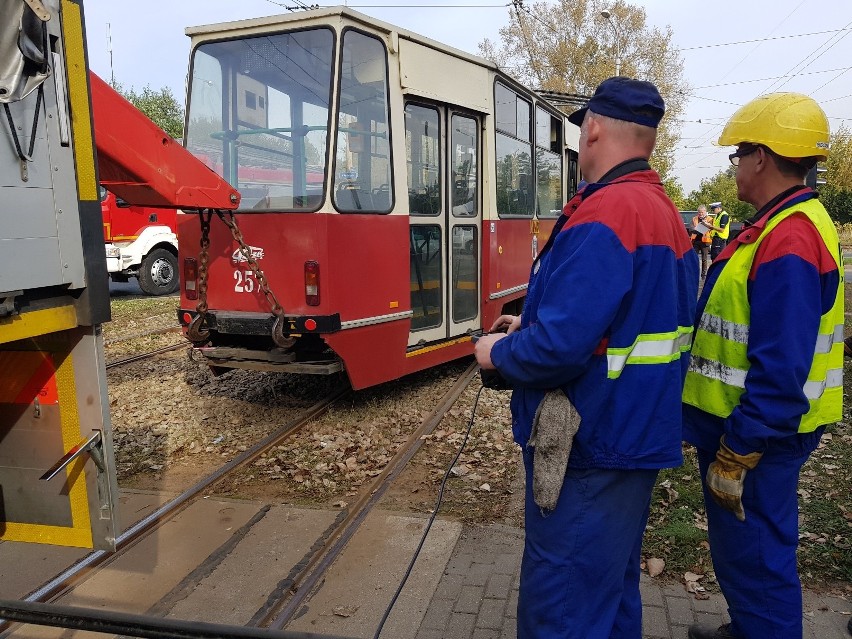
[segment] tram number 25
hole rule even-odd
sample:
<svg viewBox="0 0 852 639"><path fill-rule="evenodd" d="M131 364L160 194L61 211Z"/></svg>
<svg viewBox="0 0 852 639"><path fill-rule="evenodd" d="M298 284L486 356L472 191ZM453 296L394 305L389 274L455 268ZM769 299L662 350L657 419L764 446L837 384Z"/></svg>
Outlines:
<svg viewBox="0 0 852 639"><path fill-rule="evenodd" d="M256 286L253 272L249 270L242 271L238 270L235 270L233 275L235 280L235 284L234 291L240 293L252 293L255 289Z"/></svg>

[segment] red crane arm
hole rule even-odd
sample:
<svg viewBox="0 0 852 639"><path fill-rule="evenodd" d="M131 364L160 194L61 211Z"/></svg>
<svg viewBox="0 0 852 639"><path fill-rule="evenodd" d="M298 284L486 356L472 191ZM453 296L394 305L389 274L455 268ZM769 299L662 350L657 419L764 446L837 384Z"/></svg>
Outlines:
<svg viewBox="0 0 852 639"><path fill-rule="evenodd" d="M128 203L141 206L192 209L210 208L232 210L238 207L241 195L231 185L185 149L95 74L90 72L93 114L100 182L103 186Z"/></svg>

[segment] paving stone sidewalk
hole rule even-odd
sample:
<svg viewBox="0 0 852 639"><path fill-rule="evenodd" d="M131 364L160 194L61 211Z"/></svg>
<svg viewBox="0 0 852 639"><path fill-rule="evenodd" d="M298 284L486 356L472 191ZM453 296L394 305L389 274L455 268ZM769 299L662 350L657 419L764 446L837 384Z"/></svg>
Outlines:
<svg viewBox="0 0 852 639"><path fill-rule="evenodd" d="M516 613L521 556L523 544L523 530L506 525L494 525L482 528L467 528L459 540L430 603L415 639L515 639ZM688 625L695 623L722 624L728 620L724 598L718 593L705 600L697 600L679 584L666 584L643 575L640 585L643 603L643 637L649 639L686 639ZM804 639L851 639L846 629L852 608L852 602L842 598L821 595L806 591L804 595Z"/></svg>

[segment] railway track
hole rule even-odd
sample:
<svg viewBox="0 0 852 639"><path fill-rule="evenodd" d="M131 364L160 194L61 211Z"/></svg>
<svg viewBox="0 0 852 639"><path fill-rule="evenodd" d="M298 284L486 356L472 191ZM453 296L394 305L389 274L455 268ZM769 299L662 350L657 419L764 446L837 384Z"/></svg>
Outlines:
<svg viewBox="0 0 852 639"><path fill-rule="evenodd" d="M478 369L476 363L472 363L464 372L431 412L400 448L384 469L361 495L343 519L323 540L316 553L293 579L280 601L273 605L255 622L257 626L283 629L294 617L322 581L328 569L341 554L345 546L405 466L419 449L425 436L432 432L468 385Z"/></svg>
<svg viewBox="0 0 852 639"><path fill-rule="evenodd" d="M422 444L426 435L433 431L467 386L477 371L476 364L471 364L437 403L435 407L407 437L383 470L369 485L362 487L355 502L338 516L311 546L311 551L295 566L246 625L254 627L281 630L296 617L322 584L331 566L341 555L347 544ZM117 553L98 552L92 553L26 597L25 602L51 602L72 591L78 584L105 562L114 567L122 555L179 513L215 484L259 457L265 452L297 434L306 424L320 416L345 394L344 388L337 390L236 458L132 526L117 539Z"/></svg>
<svg viewBox="0 0 852 639"><path fill-rule="evenodd" d="M151 358L157 355L183 348L188 348L189 344L184 340L178 343L165 346L160 348L115 360L106 363L106 368L108 369L117 367L140 361Z"/></svg>
<svg viewBox="0 0 852 639"><path fill-rule="evenodd" d="M103 345L107 348L112 345L140 338L180 331L182 327L178 324L175 325L148 330L130 334L115 338L105 340Z"/></svg>
<svg viewBox="0 0 852 639"><path fill-rule="evenodd" d="M112 553L101 551L92 552L67 570L61 573L26 597L25 602L46 602L54 600L69 590L90 571L96 568L108 560L113 562L140 540L154 532L158 527L176 515L194 499L229 474L250 463L266 451L299 431L302 427L328 410L348 390L341 387L318 401L301 414L244 452L130 527L116 539L116 551Z"/></svg>

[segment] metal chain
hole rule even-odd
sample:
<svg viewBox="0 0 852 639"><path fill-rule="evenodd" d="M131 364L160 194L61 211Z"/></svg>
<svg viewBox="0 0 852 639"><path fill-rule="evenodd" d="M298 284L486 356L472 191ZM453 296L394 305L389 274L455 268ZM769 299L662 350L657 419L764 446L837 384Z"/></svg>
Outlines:
<svg viewBox="0 0 852 639"><path fill-rule="evenodd" d="M201 228L198 281L198 302L196 306L197 315L190 323L187 329L186 337L196 344L203 344L210 338L210 331L206 327L206 315L208 308L207 298L209 257L210 242L209 238L210 224L212 217L212 211L199 210L199 219Z"/></svg>
<svg viewBox="0 0 852 639"><path fill-rule="evenodd" d="M251 248L245 242L241 232L236 223L233 213L216 210L215 212L231 231L233 237L239 245L239 250L248 264L276 319L271 332L272 341L281 348L289 348L295 340L284 333L286 321L283 308L272 291L264 274L251 253ZM210 331L206 326L206 316L208 309L207 295L209 271L210 227L213 211L199 211L201 230L198 281L198 303L196 307L197 314L189 324L186 335L193 343L200 344L207 342L210 337Z"/></svg>
<svg viewBox="0 0 852 639"><path fill-rule="evenodd" d="M239 249L253 273L270 307L272 312L277 318L281 318L284 314L284 310L273 293L263 272L254 258L251 253L251 248L245 242L241 232L236 223L233 213L227 212L217 211L218 215L231 231L233 237L239 245Z"/></svg>
<svg viewBox="0 0 852 639"><path fill-rule="evenodd" d="M201 230L198 281L198 292L199 300L195 310L200 314L204 314L208 311L207 295L209 271L209 252L210 242L209 235L212 216L212 212L207 211L206 216L204 211L199 211Z"/></svg>

